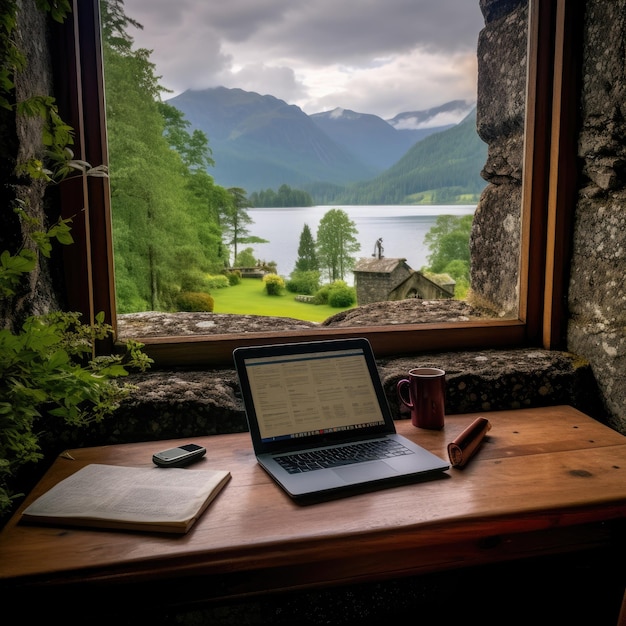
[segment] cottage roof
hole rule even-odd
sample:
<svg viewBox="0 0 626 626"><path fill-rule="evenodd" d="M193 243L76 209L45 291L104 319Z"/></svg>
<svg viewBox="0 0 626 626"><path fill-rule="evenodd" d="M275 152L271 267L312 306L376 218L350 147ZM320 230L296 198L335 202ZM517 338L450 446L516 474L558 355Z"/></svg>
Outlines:
<svg viewBox="0 0 626 626"><path fill-rule="evenodd" d="M405 258L390 258L386 257L380 258L375 257L371 258L364 257L359 259L354 269L354 272L386 273L391 273L401 264L405 264L406 260Z"/></svg>

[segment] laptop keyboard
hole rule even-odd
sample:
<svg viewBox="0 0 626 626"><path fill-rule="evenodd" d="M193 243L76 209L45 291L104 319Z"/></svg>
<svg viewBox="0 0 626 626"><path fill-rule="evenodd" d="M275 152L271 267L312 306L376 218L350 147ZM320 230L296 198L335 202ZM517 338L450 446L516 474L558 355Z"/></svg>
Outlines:
<svg viewBox="0 0 626 626"><path fill-rule="evenodd" d="M292 474L337 467L351 464L400 456L414 453L397 441L385 439L352 444L336 447L275 457L276 461L288 472Z"/></svg>

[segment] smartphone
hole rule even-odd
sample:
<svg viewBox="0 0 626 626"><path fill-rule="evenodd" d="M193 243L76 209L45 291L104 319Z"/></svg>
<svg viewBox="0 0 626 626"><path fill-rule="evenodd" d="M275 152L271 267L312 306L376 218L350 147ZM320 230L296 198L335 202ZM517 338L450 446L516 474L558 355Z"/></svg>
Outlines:
<svg viewBox="0 0 626 626"><path fill-rule="evenodd" d="M182 467L201 459L206 453L206 448L196 444L187 444L182 446L168 449L155 453L152 458L153 462L160 467Z"/></svg>

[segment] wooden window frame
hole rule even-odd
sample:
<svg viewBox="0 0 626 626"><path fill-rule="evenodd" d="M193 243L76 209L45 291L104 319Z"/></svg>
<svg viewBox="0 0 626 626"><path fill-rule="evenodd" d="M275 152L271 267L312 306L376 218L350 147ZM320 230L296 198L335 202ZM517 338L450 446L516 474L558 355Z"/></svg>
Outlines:
<svg viewBox="0 0 626 626"><path fill-rule="evenodd" d="M232 351L237 345L313 340L325 337L367 336L378 356L424 352L536 346L552 349L565 349L566 289L571 220L575 199L575 82L574 32L579 19L572 0L529 0L529 36L521 247L520 252L519 319L349 328L304 331L237 333L227 335L149 338L145 340L145 350L159 366L232 365ZM56 91L61 115L76 129L76 156L93 164L108 163L98 0L73 0L73 18L57 28L52 41L61 44L56 51ZM66 269L69 309L83 312L84 319L92 320L97 312L104 311L106 320L116 329L115 299L109 186L107 179L93 178L61 186L63 216L73 216L76 245L68 247ZM111 342L102 349L115 349Z"/></svg>

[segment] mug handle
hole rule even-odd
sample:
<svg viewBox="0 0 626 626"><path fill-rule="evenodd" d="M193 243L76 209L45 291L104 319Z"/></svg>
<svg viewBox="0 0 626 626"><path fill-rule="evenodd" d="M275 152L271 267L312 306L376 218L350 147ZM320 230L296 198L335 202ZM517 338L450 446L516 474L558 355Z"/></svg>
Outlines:
<svg viewBox="0 0 626 626"><path fill-rule="evenodd" d="M397 393L400 400L403 404L410 408L414 406L410 398L410 393L407 392L406 395L404 390L409 388L410 382L408 379L401 379L397 384Z"/></svg>

